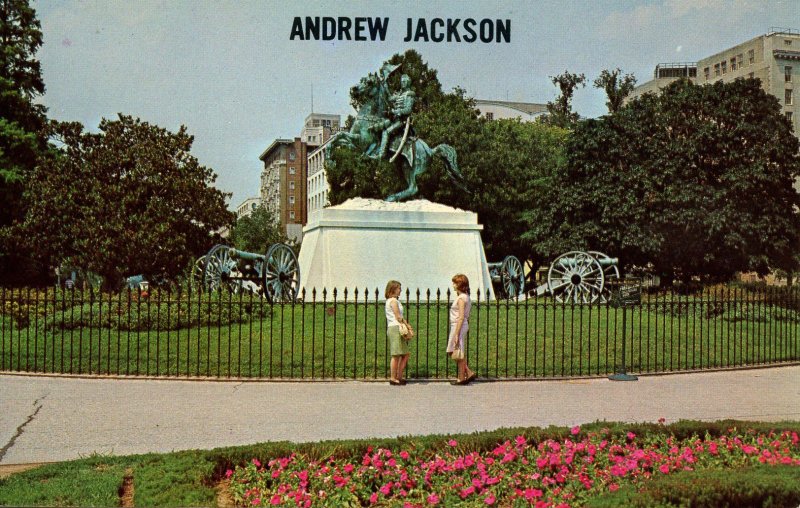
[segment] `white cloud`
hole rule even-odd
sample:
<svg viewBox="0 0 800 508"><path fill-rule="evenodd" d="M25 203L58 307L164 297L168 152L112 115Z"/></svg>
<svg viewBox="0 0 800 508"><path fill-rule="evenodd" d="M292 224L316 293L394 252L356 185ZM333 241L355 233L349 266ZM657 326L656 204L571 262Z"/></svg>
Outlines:
<svg viewBox="0 0 800 508"><path fill-rule="evenodd" d="M638 6L630 10L610 12L604 19L600 32L601 36L616 39L623 39L629 37L631 32L662 29L670 23L681 21L691 21L694 25L698 23L715 24L722 20L729 25L737 23L756 11L764 11L767 7L766 3L756 0L663 0L659 3L652 3Z"/></svg>

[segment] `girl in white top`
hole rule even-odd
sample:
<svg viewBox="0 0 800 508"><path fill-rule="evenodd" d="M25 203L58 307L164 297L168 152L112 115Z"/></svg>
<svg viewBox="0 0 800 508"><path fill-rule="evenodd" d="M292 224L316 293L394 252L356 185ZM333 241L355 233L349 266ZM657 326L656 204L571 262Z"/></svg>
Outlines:
<svg viewBox="0 0 800 508"><path fill-rule="evenodd" d="M404 373L410 354L408 340L400 336L399 326L402 322L411 330L410 324L404 319L402 303L398 299L401 293L401 285L398 281L390 280L387 284L385 292L386 301L385 306L385 311L387 323L387 334L389 341L391 359L390 364L390 385L405 385Z"/></svg>
<svg viewBox="0 0 800 508"><path fill-rule="evenodd" d="M467 277L462 274L457 274L452 279L453 286L456 291L457 296L452 305L449 312L450 329L448 343L446 351L449 356L454 350L459 349L466 351L466 338L469 327L468 322L471 309L471 301L469 295L469 282ZM457 380L450 383L456 385L465 385L476 378L476 374L467 365L466 354L463 359L456 359L457 369Z"/></svg>

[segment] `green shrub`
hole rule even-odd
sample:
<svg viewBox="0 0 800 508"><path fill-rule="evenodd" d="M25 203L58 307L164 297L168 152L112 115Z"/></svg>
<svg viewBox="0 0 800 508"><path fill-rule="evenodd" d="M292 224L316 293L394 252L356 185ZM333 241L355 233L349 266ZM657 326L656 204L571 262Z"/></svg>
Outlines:
<svg viewBox="0 0 800 508"><path fill-rule="evenodd" d="M617 508L628 507L632 508L683 507L690 508L752 507L795 508L800 505L800 469L796 466L759 466L732 470L718 470L686 471L654 478L637 485L628 485L615 492L600 497L587 499L586 508Z"/></svg>

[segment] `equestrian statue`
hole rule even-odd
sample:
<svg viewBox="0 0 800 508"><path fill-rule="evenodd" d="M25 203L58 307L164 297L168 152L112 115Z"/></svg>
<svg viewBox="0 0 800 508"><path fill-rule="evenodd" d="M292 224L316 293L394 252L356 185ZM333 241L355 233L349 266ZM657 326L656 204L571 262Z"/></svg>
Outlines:
<svg viewBox="0 0 800 508"><path fill-rule="evenodd" d="M374 159L384 159L388 157L389 162L393 162L400 157L407 188L387 197L386 201L400 201L414 196L418 191L416 178L427 170L434 156L439 156L443 158L448 175L458 187L466 190L463 177L458 167L456 150L448 144L440 144L432 148L423 140L417 137L413 129L411 115L416 99L409 75L403 74L400 79L400 89L391 93L388 84L388 77L400 66L385 63L378 73L371 73L359 81L355 88L357 94L364 98L351 127L348 132L341 131L332 137L326 148L326 159L330 159L331 152L335 147L342 146L357 150L365 156Z"/></svg>

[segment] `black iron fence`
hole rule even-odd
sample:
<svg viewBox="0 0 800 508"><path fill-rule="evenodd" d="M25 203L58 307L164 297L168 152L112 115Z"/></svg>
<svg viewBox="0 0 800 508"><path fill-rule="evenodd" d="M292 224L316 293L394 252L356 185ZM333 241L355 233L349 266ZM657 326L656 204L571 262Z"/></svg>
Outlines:
<svg viewBox="0 0 800 508"><path fill-rule="evenodd" d="M301 295L299 302L270 304L253 293L200 292L191 288L138 290L111 294L79 290L0 289L0 371L102 375L286 379L387 379L390 361L382 293L377 290L314 291ZM643 295L639 304L628 306L560 302L550 296L524 300L496 300L474 292L467 344L467 361L480 377L496 379L583 376L605 376L616 372L647 373L737 367L800 361L800 299L795 289L716 286L684 294L661 292ZM444 354L448 336L448 311L454 295L407 290L402 299L406 317L416 329L407 373L410 378L437 379L455 376L454 364Z"/></svg>

